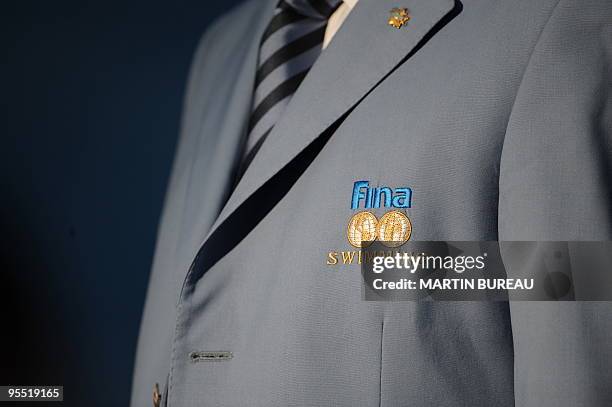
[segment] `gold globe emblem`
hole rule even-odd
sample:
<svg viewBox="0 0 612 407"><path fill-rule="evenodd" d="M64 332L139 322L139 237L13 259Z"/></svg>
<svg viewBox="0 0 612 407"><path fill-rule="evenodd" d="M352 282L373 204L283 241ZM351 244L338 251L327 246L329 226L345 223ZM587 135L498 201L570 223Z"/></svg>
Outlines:
<svg viewBox="0 0 612 407"><path fill-rule="evenodd" d="M402 212L396 210L385 213L378 222L377 231L378 239L388 247L398 247L405 243L411 237L412 226L408 217Z"/></svg>
<svg viewBox="0 0 612 407"><path fill-rule="evenodd" d="M378 222L376 216L367 211L362 211L357 213L350 219L347 231L347 237L350 244L357 248L367 247L369 245L376 239L377 233L377 224Z"/></svg>

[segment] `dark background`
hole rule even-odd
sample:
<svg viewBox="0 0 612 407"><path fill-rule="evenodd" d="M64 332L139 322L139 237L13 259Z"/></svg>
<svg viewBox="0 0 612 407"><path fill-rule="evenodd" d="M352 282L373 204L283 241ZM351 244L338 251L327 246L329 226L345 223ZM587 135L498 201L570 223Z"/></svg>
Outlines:
<svg viewBox="0 0 612 407"><path fill-rule="evenodd" d="M134 353L155 240L156 229L177 138L184 87L191 58L199 38L212 19L238 2L233 0L167 2L157 1L22 1L6 3L0 13L0 94L2 117L0 144L0 272L0 385L65 385L65 406L127 406L129 399Z"/></svg>

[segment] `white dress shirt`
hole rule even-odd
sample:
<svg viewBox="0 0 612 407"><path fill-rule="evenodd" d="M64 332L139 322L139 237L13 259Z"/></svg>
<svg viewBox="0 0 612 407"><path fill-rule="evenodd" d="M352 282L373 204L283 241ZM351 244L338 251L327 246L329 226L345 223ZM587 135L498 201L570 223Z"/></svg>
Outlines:
<svg viewBox="0 0 612 407"><path fill-rule="evenodd" d="M350 12L354 7L359 0L344 0L334 13L330 17L327 25L324 37L323 45L323 49L325 49L346 18Z"/></svg>

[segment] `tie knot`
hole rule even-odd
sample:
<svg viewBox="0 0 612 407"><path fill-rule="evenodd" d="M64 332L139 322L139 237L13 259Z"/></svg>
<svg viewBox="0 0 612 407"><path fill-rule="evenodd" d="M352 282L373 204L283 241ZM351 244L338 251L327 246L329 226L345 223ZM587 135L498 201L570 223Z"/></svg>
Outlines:
<svg viewBox="0 0 612 407"><path fill-rule="evenodd" d="M281 0L279 6L282 7L287 7L299 14L308 17L321 20L327 20L344 0Z"/></svg>

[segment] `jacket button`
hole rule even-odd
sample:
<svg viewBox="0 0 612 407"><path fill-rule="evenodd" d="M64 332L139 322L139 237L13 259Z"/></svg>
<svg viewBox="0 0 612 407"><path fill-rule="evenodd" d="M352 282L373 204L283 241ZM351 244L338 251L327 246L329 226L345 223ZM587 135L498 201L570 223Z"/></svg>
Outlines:
<svg viewBox="0 0 612 407"><path fill-rule="evenodd" d="M159 387L158 383L155 383L153 390L153 407L160 407L161 397L160 390L159 392Z"/></svg>

